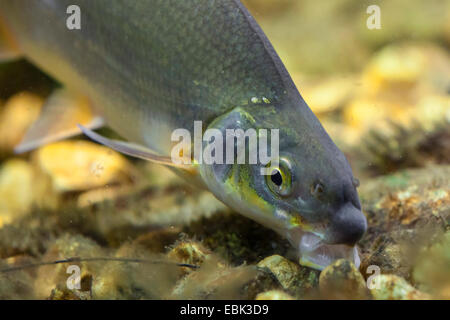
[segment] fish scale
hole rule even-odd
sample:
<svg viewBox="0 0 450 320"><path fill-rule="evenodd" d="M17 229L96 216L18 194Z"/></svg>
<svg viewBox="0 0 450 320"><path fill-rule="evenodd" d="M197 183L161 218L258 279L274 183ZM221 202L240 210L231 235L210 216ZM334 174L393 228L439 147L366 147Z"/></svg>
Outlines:
<svg viewBox="0 0 450 320"><path fill-rule="evenodd" d="M103 96L111 95L117 101L126 101L130 108L141 108L143 104L152 111L149 116L159 118L164 116L164 111L172 112L175 108L180 115L184 107L196 108L195 116L200 119L202 114L214 117L228 109L244 104L254 96L265 96L273 100L284 94L284 84L273 61L279 57L268 54L260 34L256 34L246 18L246 11L238 1L180 0L127 1L121 0L110 1L104 0L89 1L85 0L34 1L18 0L4 4L17 17L11 24L20 23L19 28L23 28L23 35L27 37L26 43L33 41L32 46L25 46L24 52L33 56L34 47L52 47L58 55L70 58L72 72L87 78L101 80L88 84L103 92ZM65 26L66 8L71 4L79 4L82 15L82 30L68 31ZM31 26L37 22L35 12L40 12L53 22L50 29L50 24L43 24L39 33ZM57 78L62 78L57 70L52 69L42 57L35 62ZM83 58L64 49L75 45L84 52ZM54 42L41 36L43 31L54 34L58 42ZM98 56L109 57L104 61L99 60ZM114 107L114 101L107 101ZM28 4L24 10L24 1ZM88 40L87 46L82 40ZM203 85L196 86L196 81Z"/></svg>

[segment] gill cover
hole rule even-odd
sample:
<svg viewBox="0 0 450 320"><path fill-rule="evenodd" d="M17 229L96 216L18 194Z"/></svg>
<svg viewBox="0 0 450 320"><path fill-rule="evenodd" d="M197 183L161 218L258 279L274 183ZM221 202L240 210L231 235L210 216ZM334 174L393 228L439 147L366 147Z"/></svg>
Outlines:
<svg viewBox="0 0 450 320"><path fill-rule="evenodd" d="M259 194L260 188L254 184L254 177L265 181L265 177L261 173L261 169L266 166L260 163L258 148L259 146L259 129L255 120L252 115L242 108L238 107L226 114L216 119L209 125L208 129L218 130L224 138L223 141L223 163L214 163L210 164L204 163L200 164L199 169L203 181L217 198L235 210L248 217L272 229L285 228L285 223L273 215L274 207ZM205 150L211 141L203 141L203 149ZM230 152L232 152L232 164L226 161L230 156ZM251 135L249 130L256 132L256 136ZM256 165L253 161L257 158ZM251 158L253 163L249 163Z"/></svg>

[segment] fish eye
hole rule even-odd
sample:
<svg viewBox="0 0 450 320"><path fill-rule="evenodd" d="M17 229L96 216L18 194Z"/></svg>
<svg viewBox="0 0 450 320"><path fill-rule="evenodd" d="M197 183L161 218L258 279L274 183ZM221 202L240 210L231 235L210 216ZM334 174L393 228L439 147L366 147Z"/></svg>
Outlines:
<svg viewBox="0 0 450 320"><path fill-rule="evenodd" d="M274 193L281 196L288 196L291 192L291 186L292 182L291 173L291 169L287 160L280 159L279 166L274 166L270 168L271 175L266 176L266 182L270 190Z"/></svg>

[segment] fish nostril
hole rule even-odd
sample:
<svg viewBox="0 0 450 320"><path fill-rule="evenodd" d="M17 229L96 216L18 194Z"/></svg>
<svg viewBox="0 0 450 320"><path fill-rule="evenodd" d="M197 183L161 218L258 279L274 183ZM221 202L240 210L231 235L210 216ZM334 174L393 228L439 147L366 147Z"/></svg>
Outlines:
<svg viewBox="0 0 450 320"><path fill-rule="evenodd" d="M310 191L311 195L312 195L317 198L318 198L324 193L324 189L325 189L322 183L318 182L311 184Z"/></svg>

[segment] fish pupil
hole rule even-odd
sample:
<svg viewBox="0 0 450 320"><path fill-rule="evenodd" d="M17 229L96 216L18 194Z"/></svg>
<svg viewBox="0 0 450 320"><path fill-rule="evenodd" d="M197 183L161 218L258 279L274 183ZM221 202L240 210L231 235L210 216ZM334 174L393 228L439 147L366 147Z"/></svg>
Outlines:
<svg viewBox="0 0 450 320"><path fill-rule="evenodd" d="M272 173L271 178L271 180L274 184L278 186L278 187L281 186L283 181L281 173L277 170L276 170Z"/></svg>

